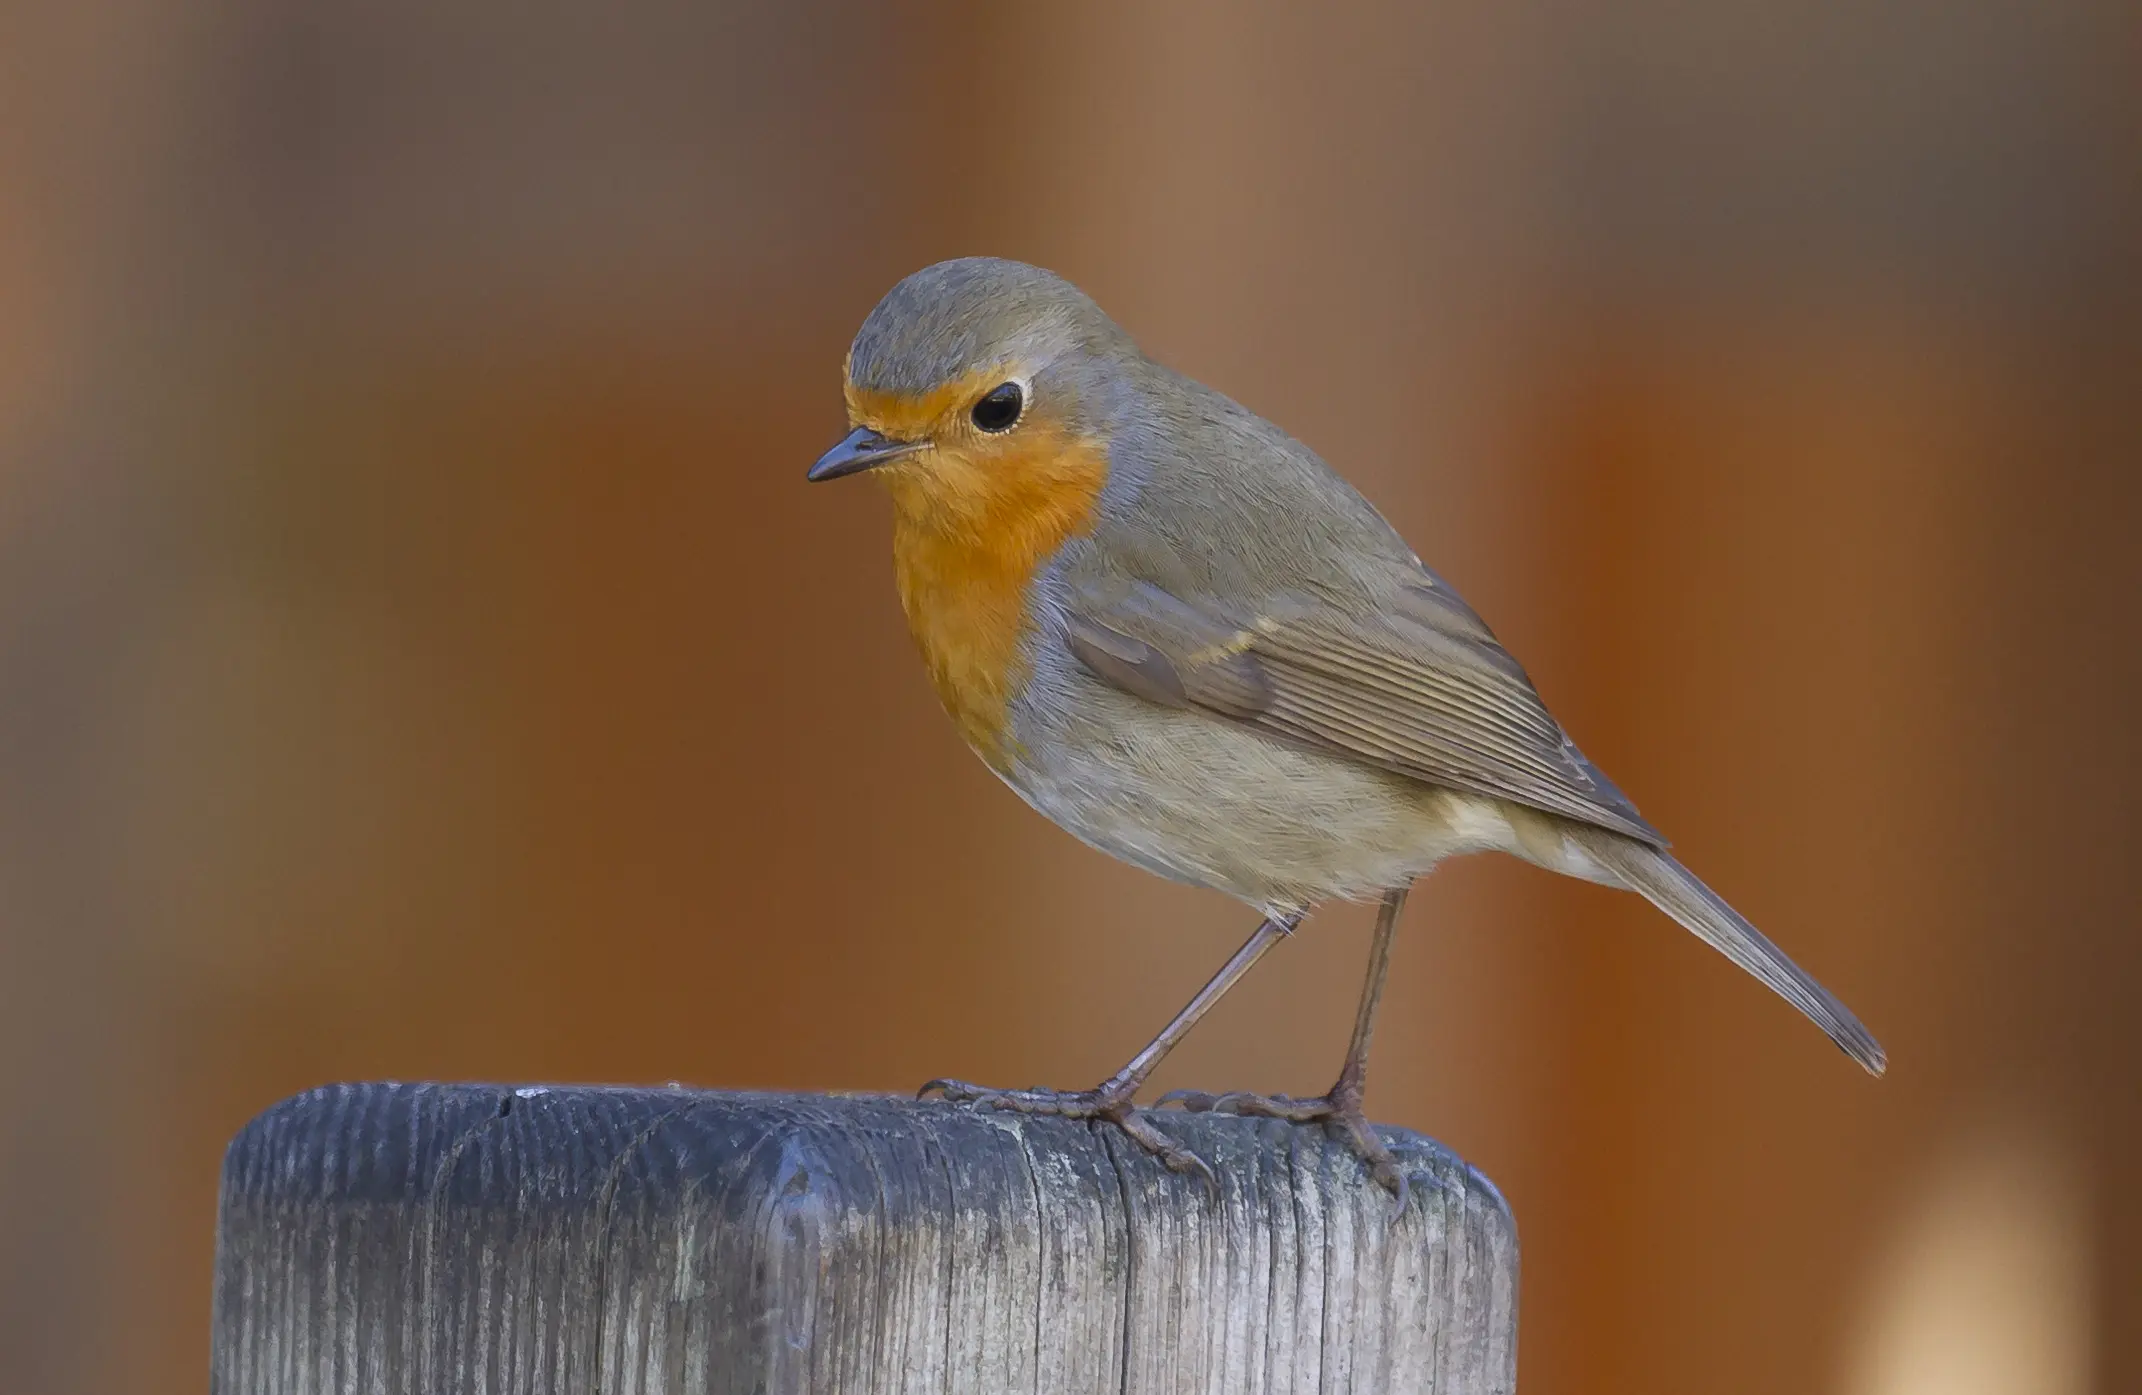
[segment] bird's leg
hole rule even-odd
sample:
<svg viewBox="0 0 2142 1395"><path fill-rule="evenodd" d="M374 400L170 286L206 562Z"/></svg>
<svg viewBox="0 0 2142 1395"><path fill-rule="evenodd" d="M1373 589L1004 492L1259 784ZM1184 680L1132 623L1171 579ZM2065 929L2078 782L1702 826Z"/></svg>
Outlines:
<svg viewBox="0 0 2142 1395"><path fill-rule="evenodd" d="M1159 1102L1163 1105L1174 1104L1193 1112L1217 1112L1278 1118L1302 1123L1320 1122L1342 1135L1376 1181L1392 1191L1402 1209L1407 1191L1407 1176L1384 1143L1378 1138L1363 1111L1367 1057L1380 1000L1387 978L1395 927L1409 889L1402 887L1386 892L1379 910L1366 979L1348 1052L1337 1081L1325 1096L1298 1099L1283 1095L1266 1096L1243 1092L1216 1094L1193 1091L1173 1091Z"/></svg>
<svg viewBox="0 0 2142 1395"><path fill-rule="evenodd" d="M1216 1180L1209 1165L1161 1131L1133 1107L1133 1096L1164 1058L1237 981L1273 946L1291 934L1302 918L1298 913L1265 919L1247 941L1165 1028L1118 1072L1091 1090L1061 1091L1047 1089L993 1090L954 1080L934 1080L922 1087L921 1094L939 1093L949 1101L1023 1113L1078 1119L1102 1119L1113 1123L1176 1172L1199 1172L1210 1181Z"/></svg>

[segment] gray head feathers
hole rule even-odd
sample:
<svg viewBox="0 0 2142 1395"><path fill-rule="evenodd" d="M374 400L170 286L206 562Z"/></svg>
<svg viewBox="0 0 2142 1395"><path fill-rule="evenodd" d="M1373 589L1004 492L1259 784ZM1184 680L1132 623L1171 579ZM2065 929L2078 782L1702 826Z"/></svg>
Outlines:
<svg viewBox="0 0 2142 1395"><path fill-rule="evenodd" d="M1037 370L1072 349L1109 358L1137 354L1131 340L1083 291L1056 274L1018 261L972 256L941 262L903 278L875 307L856 334L850 353L850 378L859 389L917 396L975 371L1020 363Z"/></svg>

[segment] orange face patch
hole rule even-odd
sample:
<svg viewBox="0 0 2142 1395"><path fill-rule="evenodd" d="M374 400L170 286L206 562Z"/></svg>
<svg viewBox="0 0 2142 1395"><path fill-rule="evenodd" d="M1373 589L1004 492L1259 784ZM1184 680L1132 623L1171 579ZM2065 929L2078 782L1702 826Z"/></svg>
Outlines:
<svg viewBox="0 0 2142 1395"><path fill-rule="evenodd" d="M988 369L964 376L919 396L903 396L889 392L860 388L849 378L844 391L851 425L868 427L893 440L908 441L930 439L946 431L975 400L1010 376L1005 369Z"/></svg>
<svg viewBox="0 0 2142 1395"><path fill-rule="evenodd" d="M918 454L878 470L894 501L894 570L901 603L936 690L963 736L993 766L1009 760L1008 706L1028 677L1020 652L1033 622L1026 611L1027 591L1036 573L1068 540L1088 530L1107 472L1105 447L1049 419L1040 403L1013 429L995 437L970 428L965 416L973 401L1005 379L1004 372L982 373L911 400L849 389L850 420L895 439L933 443Z"/></svg>

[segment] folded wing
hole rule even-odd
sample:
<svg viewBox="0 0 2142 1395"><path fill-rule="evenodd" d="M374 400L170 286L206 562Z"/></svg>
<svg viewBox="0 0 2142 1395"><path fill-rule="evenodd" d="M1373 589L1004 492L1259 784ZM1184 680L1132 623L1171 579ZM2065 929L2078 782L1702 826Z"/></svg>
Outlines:
<svg viewBox="0 0 2142 1395"><path fill-rule="evenodd" d="M1426 573L1397 589L1391 603L1366 614L1295 598L1247 614L1189 600L1141 580L1071 588L1067 609L1068 645L1089 671L1127 691L1160 704L1203 709L1298 743L1448 788L1503 798L1662 847L1666 842L1564 735L1523 672L1478 618L1445 584Z"/></svg>

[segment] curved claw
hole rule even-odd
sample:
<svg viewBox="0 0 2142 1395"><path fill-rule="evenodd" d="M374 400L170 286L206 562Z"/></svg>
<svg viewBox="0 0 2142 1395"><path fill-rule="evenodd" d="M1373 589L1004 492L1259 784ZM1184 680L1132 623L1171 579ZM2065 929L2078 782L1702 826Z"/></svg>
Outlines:
<svg viewBox="0 0 2142 1395"><path fill-rule="evenodd" d="M1381 1139L1376 1136L1371 1125L1357 1112L1349 1111L1340 1113L1327 1121L1327 1127L1343 1136L1350 1149L1362 1163L1370 1178L1391 1193L1394 1199L1393 1216L1403 1215L1409 1197L1410 1177Z"/></svg>
<svg viewBox="0 0 2142 1395"><path fill-rule="evenodd" d="M949 1099L952 1089L960 1083L943 1077L925 1082L917 1091L915 1097L918 1100L928 1099L933 1093L942 1093Z"/></svg>
<svg viewBox="0 0 2142 1395"><path fill-rule="evenodd" d="M1410 1174L1401 1168L1393 1168L1387 1175L1377 1168L1370 1168L1371 1176L1393 1193L1393 1201L1391 1215L1394 1220L1404 1215L1408 1202L1410 1190Z"/></svg>
<svg viewBox="0 0 2142 1395"><path fill-rule="evenodd" d="M1200 1156L1168 1136L1142 1114L1127 1111L1112 1120L1144 1149L1155 1156L1173 1172L1199 1174L1208 1190L1217 1195L1220 1181L1214 1169Z"/></svg>

